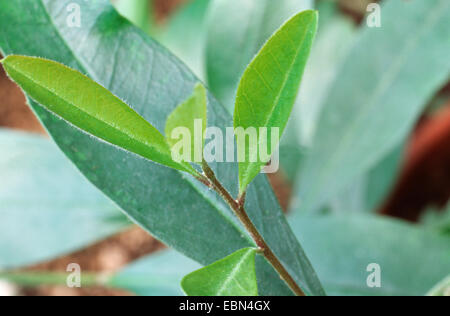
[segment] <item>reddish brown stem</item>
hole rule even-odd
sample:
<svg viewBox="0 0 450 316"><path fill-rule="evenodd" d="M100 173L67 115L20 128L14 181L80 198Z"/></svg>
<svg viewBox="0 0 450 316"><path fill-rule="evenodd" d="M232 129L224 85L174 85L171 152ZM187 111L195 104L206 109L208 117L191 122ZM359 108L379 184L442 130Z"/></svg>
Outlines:
<svg viewBox="0 0 450 316"><path fill-rule="evenodd" d="M210 181L209 186L215 190L227 203L241 222L259 248L261 253L269 262L273 266L280 276L297 296L305 296L304 292L300 288L289 273L278 259L255 227L245 210L245 193L237 200L234 199L228 191L227 191L216 177L215 174L205 161L204 161L202 165L204 176Z"/></svg>

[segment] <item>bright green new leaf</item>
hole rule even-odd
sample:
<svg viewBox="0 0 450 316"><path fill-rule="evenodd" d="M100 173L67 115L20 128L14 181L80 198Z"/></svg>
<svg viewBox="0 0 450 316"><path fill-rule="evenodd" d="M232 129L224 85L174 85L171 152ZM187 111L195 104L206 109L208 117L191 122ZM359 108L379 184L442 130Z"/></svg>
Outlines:
<svg viewBox="0 0 450 316"><path fill-rule="evenodd" d="M194 272L188 275L182 280L181 285L185 293L190 296L257 296L258 294L255 267L256 248L246 248L238 251L227 257L208 266Z"/></svg>
<svg viewBox="0 0 450 316"><path fill-rule="evenodd" d="M0 271L0 280L9 282L18 285L25 287L36 287L48 285L52 286L67 286L67 281L70 273L57 272L37 271L22 271ZM107 281L108 277L104 275L98 274L92 274L84 272L80 277L81 285L83 288L91 286L102 286Z"/></svg>
<svg viewBox="0 0 450 316"><path fill-rule="evenodd" d="M178 162L184 161L189 162L201 163L203 156L204 136L207 126L207 93L205 87L201 84L197 84L191 97L183 103L178 106L169 116L166 122L165 133L167 141L172 149L172 157L179 157ZM189 153L184 153L184 147L176 144L183 144L187 139L189 142Z"/></svg>
<svg viewBox="0 0 450 316"><path fill-rule="evenodd" d="M303 165L299 181L298 195L302 211L309 212L316 210L341 188L345 188L349 183L372 168L404 141L425 106L436 91L449 80L450 68L450 60L447 55L450 50L448 19L450 12L450 2L446 0L431 0L427 1L384 1L382 9L382 28L363 27L341 66L322 107L313 141L311 152Z"/></svg>
<svg viewBox="0 0 450 316"><path fill-rule="evenodd" d="M148 159L173 168L188 172L195 175L195 171L190 165L177 163L172 160L170 149L163 135L130 107L106 89L81 73L56 62L40 58L11 55L2 61L5 69L10 77L19 84L28 95L47 109L82 130L103 140L137 154Z"/></svg>
<svg viewBox="0 0 450 316"><path fill-rule="evenodd" d="M450 276L448 276L448 277L434 287L427 295L428 296L450 296Z"/></svg>
<svg viewBox="0 0 450 316"><path fill-rule="evenodd" d="M288 121L294 103L296 99L302 76L317 29L318 15L315 11L307 10L296 15L283 25L268 41L245 71L238 88L234 117L234 128L255 129L257 141L250 141L240 142L239 134L237 134L238 146L240 194L244 192L248 185L261 170L262 166L271 159L262 155L270 156L276 147ZM273 128L278 129L278 135L272 138ZM267 128L267 133L262 133L260 128Z"/></svg>
<svg viewBox="0 0 450 316"><path fill-rule="evenodd" d="M234 102L239 81L247 66L273 33L287 20L299 12L313 7L313 0L209 0L210 4L207 15L206 24L207 35L206 40L206 67L208 86L221 103L233 114Z"/></svg>

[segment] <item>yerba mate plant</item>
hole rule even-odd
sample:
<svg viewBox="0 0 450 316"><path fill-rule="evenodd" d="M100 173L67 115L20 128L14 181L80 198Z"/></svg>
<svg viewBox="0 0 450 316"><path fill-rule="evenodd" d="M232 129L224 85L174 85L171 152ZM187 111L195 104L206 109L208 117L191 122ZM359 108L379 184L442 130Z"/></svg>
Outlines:
<svg viewBox="0 0 450 316"><path fill-rule="evenodd" d="M341 16L332 1L319 1L301 0L191 0L167 22L166 29L159 29L156 21L146 15L149 2L115 1L135 25L119 14L108 0L0 0L0 48L4 71L25 92L27 102L65 158L44 138L0 130L1 163L10 166L1 172L11 187L0 187L0 228L5 236L0 245L0 278L20 284L65 284L67 275L25 273L14 269L50 259L77 250L131 226L130 220L174 250L148 256L107 277L81 271L81 286L100 285L126 289L141 295L183 294L195 296L350 295L440 295L447 292L450 263L449 235L443 230L425 229L371 214L388 194L400 163L402 150L414 123L430 99L449 78L449 35L446 19L450 14L448 0L404 2L388 1L382 7L383 16L360 28ZM289 218L284 214L265 174L277 171L279 166L295 184ZM29 211L20 213L24 208L15 189L26 193ZM22 243L18 231L29 232L30 239Z"/></svg>

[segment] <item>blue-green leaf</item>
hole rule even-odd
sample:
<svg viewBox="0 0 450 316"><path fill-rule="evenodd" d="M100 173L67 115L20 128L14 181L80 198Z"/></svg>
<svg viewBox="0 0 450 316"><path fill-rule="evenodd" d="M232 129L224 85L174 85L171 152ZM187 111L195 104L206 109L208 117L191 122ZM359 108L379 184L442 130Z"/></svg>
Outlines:
<svg viewBox="0 0 450 316"><path fill-rule="evenodd" d="M0 130L0 171L2 178L0 185L0 229L1 233L0 244L0 268L14 268L52 259L78 250L117 232L131 225L115 205L84 179L51 141L42 137L5 130Z"/></svg>

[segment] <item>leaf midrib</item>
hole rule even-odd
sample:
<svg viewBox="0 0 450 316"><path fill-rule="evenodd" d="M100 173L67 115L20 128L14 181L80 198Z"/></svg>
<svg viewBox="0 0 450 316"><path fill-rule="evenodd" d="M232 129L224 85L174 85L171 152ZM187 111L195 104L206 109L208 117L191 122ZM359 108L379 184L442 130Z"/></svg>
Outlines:
<svg viewBox="0 0 450 316"><path fill-rule="evenodd" d="M225 291L227 287L235 278L235 277L238 273L242 265L246 260L249 256L253 255L252 250L248 250L245 255L241 257L240 261L235 265L229 275L227 276L222 284L218 290L217 295L217 296L221 296L224 291ZM242 287L237 280L237 282L238 286L242 288Z"/></svg>
<svg viewBox="0 0 450 316"><path fill-rule="evenodd" d="M292 72L297 61L301 51L305 44L305 40L308 33L311 29L311 23L308 23L308 27L304 28L304 32L302 37L301 44L296 49L295 57L288 68L289 69L284 77L279 94L278 92L275 99L274 104L270 112L267 116L263 126L267 126L271 120L276 109L278 109L280 105L279 104L280 99L287 85L288 81L291 76ZM248 170L252 168L247 167L244 172L244 179L248 179L250 170ZM293 46L295 47L294 42L290 36L291 35L287 35L287 37ZM275 62L279 65L279 61L276 58L274 54L270 53ZM279 29L279 30L283 28L290 20L289 20L283 24ZM253 64L258 55L257 55L250 64L251 68ZM270 38L266 44L265 44L261 50L263 50L270 41ZM259 163L253 164L255 163L250 163L249 166L252 165L254 166ZM244 96L248 99L245 92L243 92ZM259 72L255 66L255 71ZM246 101L250 104L250 100ZM238 118L239 124L240 122L240 118Z"/></svg>
<svg viewBox="0 0 450 316"><path fill-rule="evenodd" d="M162 152L159 147L151 144L142 142L140 139L136 138L131 134L115 127L107 121L98 118L92 115L88 112L77 106L69 100L60 95L56 92L52 90L38 82L32 77L16 68L10 65L9 67L13 68L15 72L19 73L21 75L30 81L56 98L73 107L87 116L91 119L97 122L104 124L118 132L118 133L147 147L149 147L155 150L162 155L167 155L167 153ZM95 137L100 138L83 129L72 124L69 121L68 123L85 132ZM48 110L55 115L61 118L63 117L52 111ZM124 149L124 150L131 153L131 151ZM137 154L141 157L143 155ZM145 157L143 158L150 159ZM118 98L114 96L118 100Z"/></svg>

